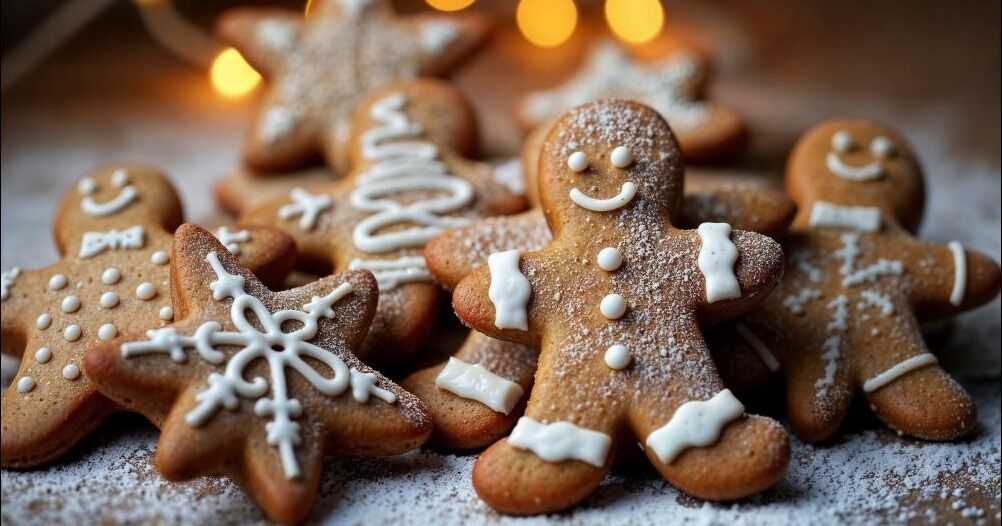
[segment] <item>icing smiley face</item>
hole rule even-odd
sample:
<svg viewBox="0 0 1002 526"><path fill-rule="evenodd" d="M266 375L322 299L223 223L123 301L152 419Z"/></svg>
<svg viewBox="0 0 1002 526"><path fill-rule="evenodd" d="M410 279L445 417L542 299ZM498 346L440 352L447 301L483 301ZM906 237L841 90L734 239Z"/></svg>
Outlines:
<svg viewBox="0 0 1002 526"><path fill-rule="evenodd" d="M842 155L851 154L862 149L861 145L857 143L851 132L845 129L840 129L832 135L831 144L832 150L826 155L826 164L830 172L835 175L851 181L867 181L881 178L885 174L882 161L891 158L895 153L895 147L892 140L884 136L880 135L873 138L866 149L873 158L870 162L861 166L852 165L843 160Z"/></svg>

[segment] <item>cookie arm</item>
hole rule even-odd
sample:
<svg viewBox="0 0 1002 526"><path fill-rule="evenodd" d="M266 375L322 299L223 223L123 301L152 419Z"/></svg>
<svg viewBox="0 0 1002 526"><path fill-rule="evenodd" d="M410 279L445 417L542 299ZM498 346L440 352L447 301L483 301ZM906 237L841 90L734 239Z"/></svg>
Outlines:
<svg viewBox="0 0 1002 526"><path fill-rule="evenodd" d="M470 328L495 338L538 347L544 319L539 303L541 280L530 281L525 277L534 275L533 269L541 266L535 254L519 256L517 274L514 268L502 261L493 270L490 265L479 268L459 282L453 294L453 306L457 315ZM496 286L494 295L491 290L492 278L501 284L503 278L505 287ZM498 310L503 310L499 317Z"/></svg>
<svg viewBox="0 0 1002 526"><path fill-rule="evenodd" d="M702 277L698 308L700 322L711 324L733 318L747 311L760 302L780 281L784 267L784 260L782 248L777 242L766 236L750 232L736 230L731 233L730 239L737 251L738 255L732 271L740 290L740 295L726 299L716 299L706 292L714 287L710 266L697 264L697 276ZM697 235L696 242L702 252L706 252L702 242Z"/></svg>
<svg viewBox="0 0 1002 526"><path fill-rule="evenodd" d="M771 236L778 236L784 233L795 215L796 206L783 192L762 187L754 184L731 183L696 179L688 181L690 187L695 185L696 191L686 193L684 206L682 214L685 224L694 227L704 222L726 222L734 228L756 232Z"/></svg>
<svg viewBox="0 0 1002 526"><path fill-rule="evenodd" d="M222 14L216 24L215 32L223 40L237 49L254 69L266 76L273 74L276 70L277 66L293 46L301 31L303 17L299 12L283 9L238 8L229 10Z"/></svg>
<svg viewBox="0 0 1002 526"><path fill-rule="evenodd" d="M36 308L31 308L31 297L25 295L29 291L35 291L44 290L45 285L43 272L35 270L27 271L19 269L8 269L3 271L5 297L0 303L0 327L2 327L2 349L3 353L21 357L25 348L27 331L34 327L38 316L43 313Z"/></svg>
<svg viewBox="0 0 1002 526"><path fill-rule="evenodd" d="M971 309L990 301L998 295L1002 281L1002 274L998 264L979 252L963 248L959 243L953 242L946 246L917 240L908 240L903 246L905 255L902 259L909 274L913 276L916 311L920 319L933 319L951 315Z"/></svg>

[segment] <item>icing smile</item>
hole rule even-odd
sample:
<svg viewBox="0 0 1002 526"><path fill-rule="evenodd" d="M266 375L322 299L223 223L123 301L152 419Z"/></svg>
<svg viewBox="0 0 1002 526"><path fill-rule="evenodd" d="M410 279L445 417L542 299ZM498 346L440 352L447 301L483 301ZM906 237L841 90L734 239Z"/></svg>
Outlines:
<svg viewBox="0 0 1002 526"><path fill-rule="evenodd" d="M828 152L826 162L829 171L838 176L847 179L858 181L865 181L880 178L883 174L883 169L879 161L875 160L865 165L857 167L846 164L839 156L836 152Z"/></svg>
<svg viewBox="0 0 1002 526"><path fill-rule="evenodd" d="M585 194L576 188L572 189L569 194L570 199L577 205L588 210L599 212L605 212L614 210L626 205L635 197L637 189L635 183L627 181L623 184L619 193L612 197L605 199L599 199L593 198Z"/></svg>

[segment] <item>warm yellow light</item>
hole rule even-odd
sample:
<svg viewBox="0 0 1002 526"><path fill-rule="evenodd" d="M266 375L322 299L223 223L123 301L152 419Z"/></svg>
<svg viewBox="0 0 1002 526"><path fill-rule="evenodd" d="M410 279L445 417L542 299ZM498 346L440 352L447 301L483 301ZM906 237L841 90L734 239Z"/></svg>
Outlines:
<svg viewBox="0 0 1002 526"><path fill-rule="evenodd" d="M210 72L210 79L215 89L227 97L238 97L246 94L253 90L261 81L261 77L245 60L236 49L227 48L214 59Z"/></svg>
<svg viewBox="0 0 1002 526"><path fill-rule="evenodd" d="M304 15L309 15L313 6L313 0L307 0L307 1L304 8Z"/></svg>
<svg viewBox="0 0 1002 526"><path fill-rule="evenodd" d="M638 44L648 42L659 34L664 24L664 12L659 0L606 0L605 7L605 13L609 26L616 35L627 42Z"/></svg>
<svg viewBox="0 0 1002 526"><path fill-rule="evenodd" d="M461 10L473 4L475 0L425 0L432 7L438 10L445 11L456 11Z"/></svg>
<svg viewBox="0 0 1002 526"><path fill-rule="evenodd" d="M534 44L544 47L554 47L564 42L573 34L577 21L577 10L573 0L521 0L517 8L516 16L518 27L525 38Z"/></svg>

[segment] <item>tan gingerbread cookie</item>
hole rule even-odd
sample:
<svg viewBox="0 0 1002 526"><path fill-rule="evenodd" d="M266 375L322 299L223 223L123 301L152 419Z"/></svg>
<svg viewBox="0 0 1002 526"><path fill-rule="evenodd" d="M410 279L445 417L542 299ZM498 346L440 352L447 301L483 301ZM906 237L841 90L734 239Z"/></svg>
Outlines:
<svg viewBox="0 0 1002 526"><path fill-rule="evenodd" d="M472 480L479 495L497 510L517 514L543 513L569 507L591 493L608 471L615 443L637 436L650 462L672 484L691 495L709 499L737 499L770 487L784 474L789 457L789 444L782 426L768 418L745 415L743 405L720 383L699 327L746 312L773 288L782 274L783 258L779 244L762 235L732 230L726 223L704 223L695 231L674 228L681 221L682 157L667 123L653 110L637 103L613 100L590 103L566 113L552 129L539 157L539 195L554 241L538 252L506 251L490 255L487 265L460 281L452 298L457 315L474 329L494 337L541 348L535 381L525 413L508 437L488 448L475 463Z"/></svg>
<svg viewBox="0 0 1002 526"><path fill-rule="evenodd" d="M786 188L800 208L784 246L787 252L787 272L781 285L763 304L740 322L751 336L750 347L768 350L780 359L786 379L788 416L795 431L807 441L820 441L833 435L841 425L856 392L862 394L873 411L889 426L908 435L935 440L954 439L972 430L976 422L974 400L939 365L925 345L917 322L969 310L994 298L1000 290L1000 267L983 255L962 248L957 242L941 245L914 238L923 210L924 188L922 172L908 144L888 126L867 120L832 120L814 127L797 143L788 162Z"/></svg>
<svg viewBox="0 0 1002 526"><path fill-rule="evenodd" d="M307 516L316 497L325 453L384 455L401 453L419 446L431 431L431 418L420 401L360 362L351 352L361 344L376 308L377 284L367 271L350 271L321 279L306 286L274 293L262 284L208 232L194 225L182 225L176 233L171 264L171 284L179 320L168 326L134 334L89 350L84 359L85 368L105 394L128 408L144 414L163 431L156 450L156 467L168 480L183 480L209 474L225 474L241 485L274 521L297 524Z"/></svg>
<svg viewBox="0 0 1002 526"><path fill-rule="evenodd" d="M168 286L170 246L174 229L183 219L179 198L166 178L151 167L124 165L98 169L82 179L61 201L55 222L55 238L62 259L45 268L5 273L2 303L3 352L22 357L13 385L2 394L2 464L6 467L31 467L56 459L83 438L117 407L97 392L89 377L80 370L84 351L122 333L168 324L176 314ZM242 259L269 283L281 282L296 257L293 241L278 229L258 227L231 227L221 233Z"/></svg>
<svg viewBox="0 0 1002 526"><path fill-rule="evenodd" d="M353 127L355 132L351 142L352 170L344 180L308 189L293 189L289 198L276 199L249 210L241 216L242 222L282 227L294 237L299 248L301 265L311 269L332 267L338 272L354 267L372 270L380 284L379 308L369 336L358 355L365 361L391 361L413 352L423 344L433 326L441 297L439 288L432 282L421 253L425 243L448 227L465 224L473 218L514 213L524 209L524 199L493 179L488 166L466 159L476 144L474 117L468 105L455 89L440 81L418 80L378 90L360 105Z"/></svg>
<svg viewBox="0 0 1002 526"><path fill-rule="evenodd" d="M486 21L474 15L447 15L427 14L402 17L395 14L389 0L314 0L306 18L299 12L278 9L240 8L225 13L218 24L218 33L241 53L268 81L261 106L245 144L245 160L252 168L265 172L286 171L308 163L323 155L336 173L344 173L347 168L347 143L351 135L349 123L355 107L371 90L421 75L443 75L468 54L486 36Z"/></svg>

